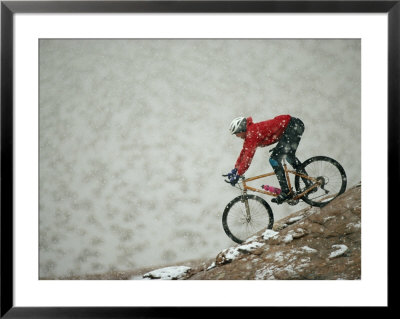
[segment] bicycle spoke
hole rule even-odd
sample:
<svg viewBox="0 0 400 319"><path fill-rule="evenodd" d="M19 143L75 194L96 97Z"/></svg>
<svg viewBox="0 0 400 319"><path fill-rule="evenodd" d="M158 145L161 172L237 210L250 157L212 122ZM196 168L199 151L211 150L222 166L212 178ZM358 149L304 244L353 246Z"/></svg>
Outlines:
<svg viewBox="0 0 400 319"><path fill-rule="evenodd" d="M235 234L235 236L243 240L249 237L267 226L269 221L268 213L263 205L257 201L250 199L248 199L249 208L250 212L250 220L247 219L246 207L244 202L238 201L231 209L228 218L227 222L229 226L230 231Z"/></svg>

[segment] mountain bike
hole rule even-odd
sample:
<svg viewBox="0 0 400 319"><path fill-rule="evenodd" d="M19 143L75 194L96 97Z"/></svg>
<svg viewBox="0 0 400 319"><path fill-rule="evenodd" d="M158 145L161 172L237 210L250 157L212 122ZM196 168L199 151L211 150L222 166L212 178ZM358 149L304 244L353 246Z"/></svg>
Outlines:
<svg viewBox="0 0 400 319"><path fill-rule="evenodd" d="M319 207L323 207L340 195L346 190L347 180L345 171L339 162L331 158L324 156L317 156L309 158L305 161L295 170L288 168L284 158L283 165L287 182L290 190L291 198L284 203L291 205L297 205L301 200L312 206ZM237 196L228 203L225 208L222 217L222 224L225 232L235 243L242 243L250 236L265 228L272 229L274 222L274 217L273 212L269 204L261 197L247 192L252 191L271 196L279 196L274 192L265 190L264 185L260 188L256 188L248 185L250 182L274 176L274 172L268 173L248 178L241 176L235 187L241 191L241 195ZM291 181L294 177L294 190Z"/></svg>

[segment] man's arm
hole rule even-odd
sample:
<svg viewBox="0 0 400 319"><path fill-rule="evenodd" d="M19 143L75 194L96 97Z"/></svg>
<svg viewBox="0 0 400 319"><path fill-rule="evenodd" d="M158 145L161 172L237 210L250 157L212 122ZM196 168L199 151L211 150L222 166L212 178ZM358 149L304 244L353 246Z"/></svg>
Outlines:
<svg viewBox="0 0 400 319"><path fill-rule="evenodd" d="M236 162L235 167L238 171L238 175L243 175L247 170L249 168L255 153L257 146L256 140L252 139L247 139L244 143L243 147L238 158Z"/></svg>

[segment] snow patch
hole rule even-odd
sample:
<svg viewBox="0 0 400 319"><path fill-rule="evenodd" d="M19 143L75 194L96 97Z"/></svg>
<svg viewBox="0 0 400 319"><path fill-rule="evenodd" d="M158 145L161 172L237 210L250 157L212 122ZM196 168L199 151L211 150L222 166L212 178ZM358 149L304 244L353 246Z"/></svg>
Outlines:
<svg viewBox="0 0 400 319"><path fill-rule="evenodd" d="M251 242L253 243L242 245L237 247L237 249L241 251L245 251L250 252L265 245L264 243L255 242Z"/></svg>
<svg viewBox="0 0 400 319"><path fill-rule="evenodd" d="M287 223L292 224L302 219L303 218L305 217L302 215L299 216L297 216L290 218L287 222Z"/></svg>
<svg viewBox="0 0 400 319"><path fill-rule="evenodd" d="M225 261L231 261L237 258L240 254L240 253L247 252L251 252L265 245L265 243L253 242L252 243L241 245L236 247L232 247L223 251L222 254L224 257Z"/></svg>
<svg viewBox="0 0 400 319"><path fill-rule="evenodd" d="M323 220L324 223L327 221L335 218L335 216L327 216L329 217L325 217Z"/></svg>
<svg viewBox="0 0 400 319"><path fill-rule="evenodd" d="M283 271L287 271L286 272L291 275L296 275L297 273L294 268L293 265L289 264L291 265L287 265L284 269L283 267Z"/></svg>
<svg viewBox="0 0 400 319"><path fill-rule="evenodd" d="M267 229L263 234L263 239L266 240L267 240L276 236L280 233L278 232L276 232L270 229Z"/></svg>
<svg viewBox="0 0 400 319"><path fill-rule="evenodd" d="M274 274L274 270L276 269L276 266L271 266L269 267L257 270L255 274L255 280L274 280L275 278L273 274Z"/></svg>
<svg viewBox="0 0 400 319"><path fill-rule="evenodd" d="M292 231L289 233L293 235L293 238L297 239L302 237L306 235L308 233L302 228L297 228L295 232Z"/></svg>
<svg viewBox="0 0 400 319"><path fill-rule="evenodd" d="M212 269L216 267L216 263L214 262L205 270L208 270Z"/></svg>
<svg viewBox="0 0 400 319"><path fill-rule="evenodd" d="M137 275L139 276L134 276L128 279L131 280L151 280L151 278L145 278L141 275Z"/></svg>
<svg viewBox="0 0 400 319"><path fill-rule="evenodd" d="M276 252L274 257L276 261L281 262L284 260L283 253L281 252Z"/></svg>
<svg viewBox="0 0 400 319"><path fill-rule="evenodd" d="M249 238L244 242L246 243L254 241L257 239L257 236L253 236Z"/></svg>
<svg viewBox="0 0 400 319"><path fill-rule="evenodd" d="M166 280L178 279L182 278L191 268L186 266L170 266L172 267L167 267L155 270L147 273L143 275L143 278L160 279L168 279Z"/></svg>
<svg viewBox="0 0 400 319"><path fill-rule="evenodd" d="M308 247L309 246L304 246L300 248L302 249L306 252L311 253L316 253L317 251L316 249Z"/></svg>
<svg viewBox="0 0 400 319"><path fill-rule="evenodd" d="M360 221L356 223L350 223L346 225L347 230L348 229L353 228L360 229L361 227L361 223Z"/></svg>
<svg viewBox="0 0 400 319"><path fill-rule="evenodd" d="M343 255L348 249L349 248L345 245L334 245L331 247L336 249L336 250L330 253L329 258L334 258Z"/></svg>
<svg viewBox="0 0 400 319"><path fill-rule="evenodd" d="M296 268L297 271L303 271L305 267L306 268L310 266L310 261L311 261L310 257L305 257L307 258L303 258L299 261L301 261L301 265L300 263Z"/></svg>
<svg viewBox="0 0 400 319"><path fill-rule="evenodd" d="M225 252L224 256L225 254L225 259L228 260L233 260L238 256L239 256L240 253L237 247L232 247L227 250L223 252Z"/></svg>
<svg viewBox="0 0 400 319"><path fill-rule="evenodd" d="M291 234L287 234L283 239L284 244L285 243L288 243L292 241L293 241L293 235Z"/></svg>
<svg viewBox="0 0 400 319"><path fill-rule="evenodd" d="M320 209L316 207L312 207L312 208L308 210L308 214L311 215L317 213L321 212L320 211Z"/></svg>

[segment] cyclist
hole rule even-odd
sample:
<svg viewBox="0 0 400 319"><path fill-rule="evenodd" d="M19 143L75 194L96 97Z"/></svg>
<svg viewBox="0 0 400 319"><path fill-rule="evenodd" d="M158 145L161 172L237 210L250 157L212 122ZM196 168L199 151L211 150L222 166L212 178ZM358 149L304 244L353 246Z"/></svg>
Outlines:
<svg viewBox="0 0 400 319"><path fill-rule="evenodd" d="M256 123L253 122L252 117L237 117L231 123L229 128L231 133L244 140L243 146L234 168L231 172L227 174L230 183L234 186L249 167L256 151L257 147L264 147L272 144L277 143L276 147L271 150L271 155L269 161L277 177L282 191L280 195L271 200L275 203L280 204L290 199L291 197L284 170L281 161L285 155L287 161L293 168L298 169L301 164L295 154L304 130L304 124L300 119L287 115L279 115L272 119ZM305 178L306 186L309 186L309 182Z"/></svg>

